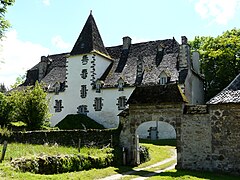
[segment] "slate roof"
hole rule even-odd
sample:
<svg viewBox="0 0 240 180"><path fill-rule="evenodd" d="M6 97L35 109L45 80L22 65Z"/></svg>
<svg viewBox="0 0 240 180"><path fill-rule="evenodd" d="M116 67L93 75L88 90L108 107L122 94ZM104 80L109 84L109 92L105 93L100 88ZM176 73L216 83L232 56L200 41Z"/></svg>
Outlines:
<svg viewBox="0 0 240 180"><path fill-rule="evenodd" d="M182 94L179 86L175 83L174 84L160 85L148 86L144 86L136 87L135 89L129 98L127 102L129 104L150 104L169 103L182 103L187 102L186 97Z"/></svg>
<svg viewBox="0 0 240 180"><path fill-rule="evenodd" d="M94 50L98 51L103 54L108 55L108 53L106 50L101 37L94 19L92 15L93 14L90 14L79 36L71 52L70 51L70 55L75 55L89 53Z"/></svg>
<svg viewBox="0 0 240 180"><path fill-rule="evenodd" d="M46 87L52 88L53 85L58 82L60 83L64 83L66 79L66 57L70 54L68 53L64 53L60 54L50 55L46 57L45 56L47 63L47 68L45 76L39 81L43 82ZM39 63L30 69L29 69L27 73L27 77L25 81L21 86L35 85L33 84L40 78L38 77L39 69L40 67L42 62L39 62Z"/></svg>
<svg viewBox="0 0 240 180"><path fill-rule="evenodd" d="M229 85L214 97L207 102L207 104L218 104L235 103L240 103L240 73Z"/></svg>
<svg viewBox="0 0 240 180"><path fill-rule="evenodd" d="M129 48L124 50L122 45L105 48L93 16L90 14L71 52L69 53L58 54L47 56L44 62L47 62L47 69L42 79L39 79L38 74L42 61L28 71L26 80L23 85L33 85L37 79L45 83L50 88L57 82L64 83L66 76L66 57L72 55L83 54L93 52L103 55L108 58L111 57L111 63L100 79L104 82L103 88L116 87L118 79L122 78L125 82L126 86L137 86L141 85L143 86L159 84L159 76L164 70L170 76L169 83L175 82L180 79L183 84L188 72L185 71L179 75L178 70L179 43L174 38L170 39L151 41L133 44L131 44ZM139 72L139 62L141 62L141 72Z"/></svg>
<svg viewBox="0 0 240 180"><path fill-rule="evenodd" d="M152 41L134 44L131 44L127 57L128 58L124 57L124 60L121 61L122 50L122 46L110 47L106 48L110 55L113 59L113 64L111 64L112 68L109 70L108 75L101 78L104 82L104 87L111 87L115 86L118 79L122 77L127 84L131 86L134 86L136 82L137 72L137 62L140 56L141 56L143 63L142 79L140 80L142 85L159 84L159 77L160 73L164 70L169 72L171 76L170 82L174 82L178 80L178 74L177 65L179 48L179 44L173 39L167 39L163 40ZM162 58L159 64L158 51L158 47L161 43L165 47Z"/></svg>

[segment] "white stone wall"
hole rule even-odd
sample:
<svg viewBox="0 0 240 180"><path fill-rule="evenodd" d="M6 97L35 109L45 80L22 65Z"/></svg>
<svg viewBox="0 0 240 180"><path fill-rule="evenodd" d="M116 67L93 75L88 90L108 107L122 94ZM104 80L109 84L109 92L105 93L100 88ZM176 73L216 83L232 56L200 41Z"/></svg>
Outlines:
<svg viewBox="0 0 240 180"><path fill-rule="evenodd" d="M49 93L50 101L50 111L52 115L51 120L51 125L54 126L69 114L77 114L77 107L81 105L86 105L89 112L87 115L94 120L99 123L103 125L107 128L113 128L118 126L119 120L117 115L121 112L116 104L118 103L117 98L121 96L126 96L127 100L135 88L133 87L124 88L124 91L118 91L118 88L101 89L101 93L96 93L96 90L92 87L91 83L94 79L95 82L98 78L100 78L112 61L99 55L88 54L88 63L85 65L82 64L82 59L83 55L76 56L72 56L67 59L67 76L66 83L67 87L64 92L60 92L59 94ZM101 111L95 111L93 104L96 97L103 97L103 106ZM62 100L62 105L63 107L61 112L55 112L54 105L55 107L55 100ZM87 94L86 98L81 98L81 85L86 85L87 89ZM80 74L82 73L82 69L87 69L88 74L86 79L83 79Z"/></svg>

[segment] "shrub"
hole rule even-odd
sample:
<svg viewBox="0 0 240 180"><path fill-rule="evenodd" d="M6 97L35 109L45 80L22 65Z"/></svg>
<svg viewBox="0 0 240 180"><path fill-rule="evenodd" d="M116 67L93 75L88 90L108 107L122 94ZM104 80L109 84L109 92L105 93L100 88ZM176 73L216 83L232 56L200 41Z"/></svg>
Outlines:
<svg viewBox="0 0 240 180"><path fill-rule="evenodd" d="M70 130L71 129L85 129L86 126L86 129L105 129L104 126L98 123L92 119L85 115L81 114L69 114L71 115L67 115L63 120L59 122L56 126L57 127L60 129Z"/></svg>
<svg viewBox="0 0 240 180"><path fill-rule="evenodd" d="M39 156L30 158L18 158L11 161L11 165L17 170L19 170L23 172L30 172L42 174L52 174L77 171L83 170L87 170L93 168L101 168L106 167L111 165L113 161L113 155L112 153L108 153L105 157L95 157L79 155L56 155L52 156L44 155Z"/></svg>
<svg viewBox="0 0 240 180"><path fill-rule="evenodd" d="M150 160L149 148L145 146L141 145L139 149L140 153L140 163L143 163Z"/></svg>

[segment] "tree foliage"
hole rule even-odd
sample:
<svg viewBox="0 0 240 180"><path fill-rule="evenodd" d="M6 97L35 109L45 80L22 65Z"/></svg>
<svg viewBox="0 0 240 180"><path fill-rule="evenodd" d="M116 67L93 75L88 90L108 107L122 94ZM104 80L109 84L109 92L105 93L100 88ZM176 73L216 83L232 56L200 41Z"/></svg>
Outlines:
<svg viewBox="0 0 240 180"><path fill-rule="evenodd" d="M214 96L223 89L237 76L240 71L240 30L235 28L225 32L221 35L217 36L216 38L212 37L202 37L196 36L194 40L190 44L193 50L199 51L201 58L200 62L201 64L201 68L205 76L205 84L206 96L207 100Z"/></svg>
<svg viewBox="0 0 240 180"><path fill-rule="evenodd" d="M14 0L0 0L0 37L1 39L3 35L6 30L6 29L10 27L10 23L5 19L5 13L7 12L7 8L12 5L14 5L12 4L16 1Z"/></svg>
<svg viewBox="0 0 240 180"><path fill-rule="evenodd" d="M19 75L16 79L14 84L12 85L9 86L13 89L16 88L23 83L24 83L24 82L26 78L26 74L22 75Z"/></svg>
<svg viewBox="0 0 240 180"><path fill-rule="evenodd" d="M0 103L3 103L0 107L0 118L1 123L0 123L3 127L3 125L7 126L11 122L15 122L19 121L24 122L29 130L41 129L44 125L49 125L49 120L48 122L49 114L49 110L48 105L47 94L39 84L37 81L34 87L29 87L25 89L21 90L15 90L9 93L8 95L0 94Z"/></svg>

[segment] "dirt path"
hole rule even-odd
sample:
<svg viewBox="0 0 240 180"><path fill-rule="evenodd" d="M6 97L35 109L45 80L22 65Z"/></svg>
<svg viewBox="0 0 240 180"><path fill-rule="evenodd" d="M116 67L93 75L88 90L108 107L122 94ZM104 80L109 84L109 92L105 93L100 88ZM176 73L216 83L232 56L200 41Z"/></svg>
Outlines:
<svg viewBox="0 0 240 180"><path fill-rule="evenodd" d="M174 151L174 155L170 158L164 160L155 164L142 168L134 169L136 170L126 172L122 174L117 174L100 179L98 180L117 180L123 178L127 176L135 173L136 172L149 169L152 168L157 167L161 165L165 164L171 161L176 159L177 155L176 157L176 151ZM152 176L168 170L174 169L176 164L174 164L164 169L152 172L153 173L145 174L144 177L135 178L134 180L143 180L148 178Z"/></svg>

